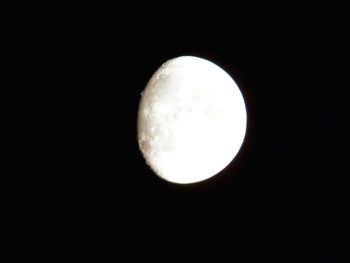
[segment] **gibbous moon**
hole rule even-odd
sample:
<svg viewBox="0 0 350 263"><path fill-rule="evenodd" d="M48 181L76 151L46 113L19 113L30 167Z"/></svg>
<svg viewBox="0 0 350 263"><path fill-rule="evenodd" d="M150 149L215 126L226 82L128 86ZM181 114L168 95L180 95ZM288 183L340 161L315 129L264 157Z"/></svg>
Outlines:
<svg viewBox="0 0 350 263"><path fill-rule="evenodd" d="M138 114L138 141L140 149L147 163L158 176L173 183L185 184L197 182L210 178L225 168L236 156L243 142L246 131L247 115L243 97L238 87L232 78L221 68L208 60L191 56L183 56L169 60L165 63L155 72L142 93Z"/></svg>

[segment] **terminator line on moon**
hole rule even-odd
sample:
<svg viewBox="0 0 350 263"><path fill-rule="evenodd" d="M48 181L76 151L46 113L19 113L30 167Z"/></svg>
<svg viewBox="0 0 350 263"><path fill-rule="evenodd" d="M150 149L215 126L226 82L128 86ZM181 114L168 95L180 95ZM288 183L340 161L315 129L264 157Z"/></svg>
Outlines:
<svg viewBox="0 0 350 263"><path fill-rule="evenodd" d="M208 60L191 56L183 56L166 61L154 74L143 91L139 107L137 129L139 147L147 163L158 176L170 182L182 184L195 183L209 178L217 174L229 164L237 154L243 142L246 131L247 115L243 97L238 87L232 78L221 68Z"/></svg>

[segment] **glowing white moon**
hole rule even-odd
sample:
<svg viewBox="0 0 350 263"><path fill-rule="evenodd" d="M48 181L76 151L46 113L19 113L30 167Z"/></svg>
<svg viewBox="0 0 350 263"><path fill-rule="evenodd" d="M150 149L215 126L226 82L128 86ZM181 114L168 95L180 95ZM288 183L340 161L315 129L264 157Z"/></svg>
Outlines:
<svg viewBox="0 0 350 263"><path fill-rule="evenodd" d="M181 184L192 183L204 180L213 176L222 170L231 162L238 152L243 142L245 135L247 118L245 105L243 97L238 87L231 77L222 68L207 60L190 56L182 56L168 61L159 68L151 78L142 94L138 115L138 140L139 146L147 163L157 175L168 181Z"/></svg>

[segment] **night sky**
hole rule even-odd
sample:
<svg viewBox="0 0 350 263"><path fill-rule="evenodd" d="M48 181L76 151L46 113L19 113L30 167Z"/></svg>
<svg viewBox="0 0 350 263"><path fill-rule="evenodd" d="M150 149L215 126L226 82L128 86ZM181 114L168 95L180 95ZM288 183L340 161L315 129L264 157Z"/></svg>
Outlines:
<svg viewBox="0 0 350 263"><path fill-rule="evenodd" d="M98 23L98 27L83 26L69 27L63 38L46 39L47 43L55 43L43 55L43 62L46 91L37 96L49 106L38 109L45 114L45 127L39 135L46 139L41 171L46 175L41 178L27 177L27 181L40 190L29 193L37 199L22 199L29 212L23 214L24 219L36 215L34 207L43 215L37 222L44 224L42 240L56 240L62 246L55 246L52 255L59 255L67 250L87 256L98 248L97 258L106 258L118 262L128 262L140 257L148 262L159 258L164 263L171 259L214 262L233 261L238 253L247 259L253 257L258 259L281 256L280 263L292 257L300 259L305 252L311 262L336 262L344 230L344 218L347 207L345 203L345 173L340 164L344 164L343 142L340 132L340 124L348 121L338 113L345 113L345 104L341 102L346 83L342 78L347 75L339 61L345 60L345 44L330 30L303 25L277 28L267 33L268 24L252 30L243 21L240 27L244 33L239 33L227 19L225 29L219 30L195 24L191 27L160 29L144 26L141 19L136 27L125 27L125 32L118 31L113 23ZM239 153L231 163L217 175L205 181L187 185L174 184L158 178L146 164L137 144L137 112L142 92L154 72L167 60L182 55L198 56L213 62L225 70L237 83L245 100L248 120L246 137ZM55 113L44 111L48 107L55 107ZM54 149L55 155L48 154L49 149ZM54 60L55 68L47 66Z"/></svg>

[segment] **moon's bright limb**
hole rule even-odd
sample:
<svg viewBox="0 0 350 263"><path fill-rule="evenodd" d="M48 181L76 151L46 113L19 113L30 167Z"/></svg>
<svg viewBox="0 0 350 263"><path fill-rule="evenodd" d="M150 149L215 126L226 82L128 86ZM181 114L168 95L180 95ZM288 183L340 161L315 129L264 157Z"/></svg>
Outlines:
<svg viewBox="0 0 350 263"><path fill-rule="evenodd" d="M182 56L168 61L159 68L151 78L142 94L138 115L138 143L146 161L156 174L167 181L183 184L192 183L204 180L213 176L222 170L231 162L238 152L243 142L245 135L247 118L245 105L243 97L238 87L231 77L222 68L207 60L190 56Z"/></svg>

